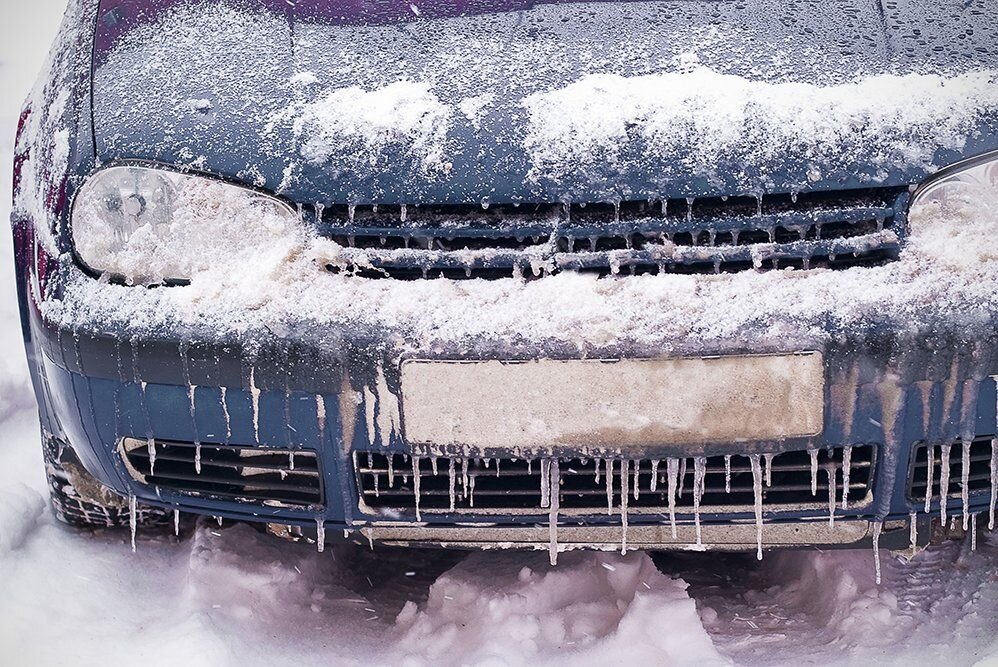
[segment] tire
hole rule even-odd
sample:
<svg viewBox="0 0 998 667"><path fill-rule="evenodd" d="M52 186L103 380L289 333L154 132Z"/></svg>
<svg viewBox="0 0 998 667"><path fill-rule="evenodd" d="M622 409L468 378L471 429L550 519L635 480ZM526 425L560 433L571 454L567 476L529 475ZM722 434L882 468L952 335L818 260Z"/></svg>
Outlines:
<svg viewBox="0 0 998 667"><path fill-rule="evenodd" d="M129 501L101 483L83 467L73 450L63 442L50 435L42 433L43 451L52 509L57 520L74 528L82 529L127 528L130 524ZM135 515L136 525L142 527L155 527L172 525L172 512L159 508L137 504Z"/></svg>

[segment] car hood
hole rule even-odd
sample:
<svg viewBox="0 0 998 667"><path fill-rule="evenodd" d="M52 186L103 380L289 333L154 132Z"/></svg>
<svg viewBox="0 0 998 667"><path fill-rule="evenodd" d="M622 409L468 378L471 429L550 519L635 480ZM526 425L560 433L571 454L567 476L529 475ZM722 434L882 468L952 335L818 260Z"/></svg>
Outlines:
<svg viewBox="0 0 998 667"><path fill-rule="evenodd" d="M686 196L756 194L914 183L964 157L998 148L998 0L910 0L839 3L815 0L530 3L523 0L335 2L102 0L96 36L93 84L94 132L98 163L137 158L177 164L263 187L300 202L361 203L575 202Z"/></svg>

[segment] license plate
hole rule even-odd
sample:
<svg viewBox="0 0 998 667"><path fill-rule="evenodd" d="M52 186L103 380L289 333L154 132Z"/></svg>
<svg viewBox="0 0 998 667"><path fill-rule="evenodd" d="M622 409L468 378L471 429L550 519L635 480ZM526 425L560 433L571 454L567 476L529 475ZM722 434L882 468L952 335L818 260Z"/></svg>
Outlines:
<svg viewBox="0 0 998 667"><path fill-rule="evenodd" d="M410 443L465 446L479 448L592 447L621 449L670 445L746 442L820 435L823 427L824 387L822 354L808 351L799 354L726 356L699 358L609 360L460 361L406 360L401 367L402 413L405 436Z"/></svg>

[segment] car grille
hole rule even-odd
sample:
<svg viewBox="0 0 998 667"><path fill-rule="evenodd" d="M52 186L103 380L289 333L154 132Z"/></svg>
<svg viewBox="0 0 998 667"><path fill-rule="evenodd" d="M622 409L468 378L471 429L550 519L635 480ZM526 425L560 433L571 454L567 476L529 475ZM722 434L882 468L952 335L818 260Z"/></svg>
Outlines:
<svg viewBox="0 0 998 667"><path fill-rule="evenodd" d="M455 512L543 510L540 461L464 459L418 458L420 482L420 506L422 511L449 511L453 482ZM763 486L765 507L828 507L828 472L834 468L837 497L841 500L844 448L819 451L816 493L812 495L811 457L808 451L791 451L771 456L770 484ZM363 505L370 509L404 513L415 510L412 460L408 455L377 452L356 452L354 462ZM735 454L730 459L730 491L726 490L726 456L706 457L702 507L751 512L754 504L753 476L749 457ZM605 510L607 506L606 461L589 459L559 459L561 510ZM668 507L666 462L629 461L630 510L664 513ZM858 505L870 502L875 447L864 445L850 448L848 501ZM694 461L690 458L680 461L682 493L677 496L675 506L689 511L693 506ZM614 461L613 507L620 506L620 461ZM637 498L633 497L635 464L638 468ZM655 492L651 488L653 464L656 469Z"/></svg>
<svg viewBox="0 0 998 667"><path fill-rule="evenodd" d="M773 269L835 269L882 264L897 258L904 233L909 192L907 188L885 188L836 192L765 196L760 199L741 197L625 202L618 204L534 204L482 206L408 206L326 207L320 212L322 232L338 246L321 260L328 271L370 278L420 279L425 278L536 278L566 270L598 274L718 273Z"/></svg>
<svg viewBox="0 0 998 667"><path fill-rule="evenodd" d="M969 443L970 463L968 481L969 495L986 494L991 492L994 440L992 435L979 436ZM919 443L914 447L909 478L909 500L924 502L929 484L929 448L926 443ZM964 443L957 441L951 445L946 465L949 472L948 497L960 497L962 493ZM937 445L931 448L932 460L931 499L937 500L941 498L942 468L942 448Z"/></svg>
<svg viewBox="0 0 998 667"><path fill-rule="evenodd" d="M322 477L317 455L313 451L219 445L157 440L152 448L146 440L124 438L120 449L129 471L137 481L156 488L187 495L275 506L306 507L323 505ZM155 452L155 463L150 455Z"/></svg>

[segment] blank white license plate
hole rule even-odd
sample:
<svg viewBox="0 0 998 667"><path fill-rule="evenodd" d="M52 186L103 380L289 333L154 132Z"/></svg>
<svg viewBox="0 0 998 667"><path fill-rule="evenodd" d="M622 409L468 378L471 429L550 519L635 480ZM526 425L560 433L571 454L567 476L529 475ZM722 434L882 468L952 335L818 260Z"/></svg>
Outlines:
<svg viewBox="0 0 998 667"><path fill-rule="evenodd" d="M406 439L412 443L493 448L572 446L614 448L755 441L820 435L823 427L824 388L822 355L816 352L785 355L760 355L638 360L539 360L523 362L406 360L401 366L402 414Z"/></svg>

